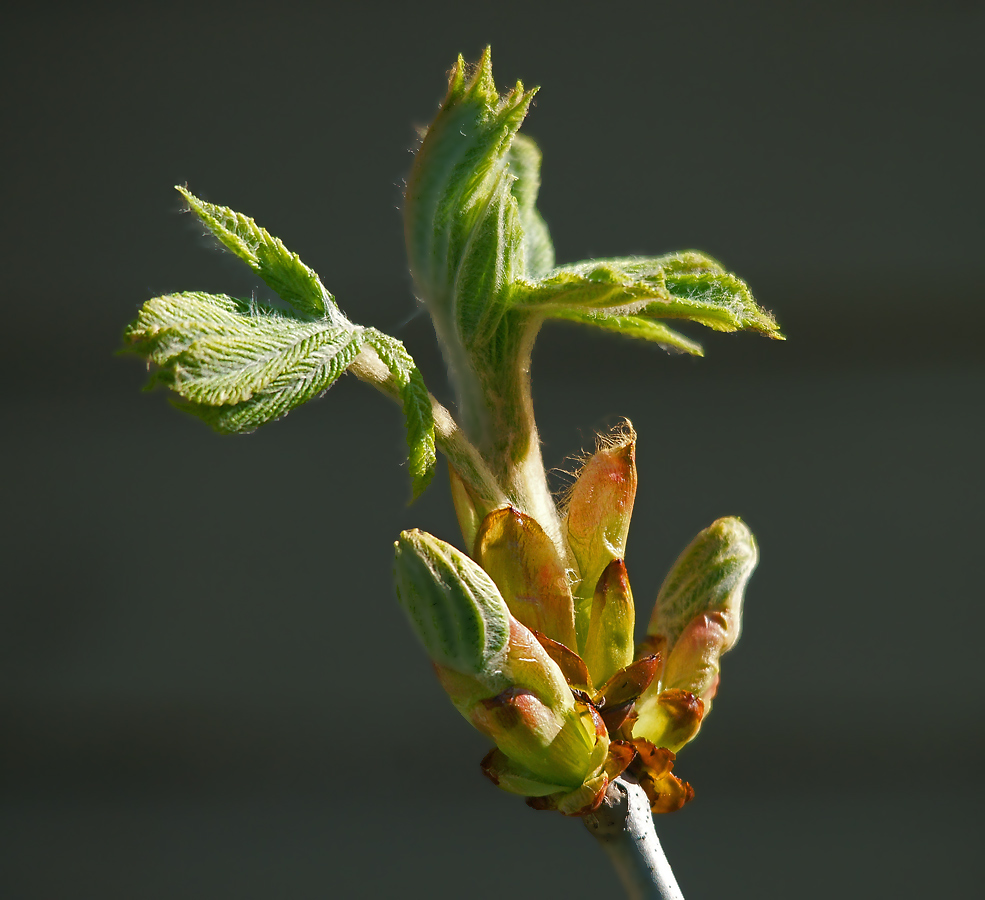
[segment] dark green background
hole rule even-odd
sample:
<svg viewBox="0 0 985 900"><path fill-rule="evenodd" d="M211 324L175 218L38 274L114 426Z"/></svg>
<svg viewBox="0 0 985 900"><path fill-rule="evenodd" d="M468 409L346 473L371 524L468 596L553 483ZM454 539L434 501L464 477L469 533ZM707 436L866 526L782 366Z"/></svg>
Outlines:
<svg viewBox="0 0 985 900"><path fill-rule="evenodd" d="M726 659L716 710L676 767L697 789L694 804L657 824L687 898L958 897L975 893L983 800L982 547L983 362L982 3L764 4L357 4L43 6L5 19L2 41L3 454L0 631L0 894L12 898L614 897L608 865L578 823L530 810L480 777L484 743L447 704L401 617L390 588L391 540L406 526L456 538L443 478L410 509L399 414L367 387L346 379L321 400L248 438L220 438L146 394L139 362L110 355L143 299L178 288L264 294L246 269L205 240L171 188L176 183L254 216L317 269L352 319L402 336L438 395L448 396L429 324L416 310L403 260L399 202L417 125L430 120L457 52L474 59L491 42L498 81L544 85L525 128L544 148L542 205L561 260L700 247L743 275L790 335L787 343L704 333L708 358L697 361L558 325L545 328L534 357L535 398L549 467L593 442L593 433L629 416L639 432L640 488L627 556L642 621L669 564L695 532L722 514L742 514L759 537L763 560L749 590L743 640Z"/></svg>

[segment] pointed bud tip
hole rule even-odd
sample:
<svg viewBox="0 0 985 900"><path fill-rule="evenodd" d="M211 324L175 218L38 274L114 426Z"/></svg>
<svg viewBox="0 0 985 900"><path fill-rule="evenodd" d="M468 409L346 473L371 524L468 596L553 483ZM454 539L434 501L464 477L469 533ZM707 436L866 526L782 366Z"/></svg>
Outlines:
<svg viewBox="0 0 985 900"><path fill-rule="evenodd" d="M607 596L616 593L622 596L629 595L631 590L625 561L621 558L612 560L603 571L596 585L595 593Z"/></svg>

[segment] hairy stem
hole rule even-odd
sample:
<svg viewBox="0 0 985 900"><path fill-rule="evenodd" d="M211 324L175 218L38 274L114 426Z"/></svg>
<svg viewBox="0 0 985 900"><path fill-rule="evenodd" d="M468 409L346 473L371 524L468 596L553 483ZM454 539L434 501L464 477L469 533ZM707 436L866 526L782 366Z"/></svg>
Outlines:
<svg viewBox="0 0 985 900"><path fill-rule="evenodd" d="M585 826L597 839L609 857L630 900L646 900L651 897L660 900L683 900L683 896L658 839L646 795L640 785L619 777L610 784L602 804L595 812L584 817Z"/></svg>
<svg viewBox="0 0 985 900"><path fill-rule="evenodd" d="M487 512L506 505L508 500L477 449L471 444L448 410L429 393L435 425L435 442L464 483L469 487L477 504ZM393 375L372 348L364 348L349 367L349 371L363 381L373 386L398 403L402 402L399 388Z"/></svg>
<svg viewBox="0 0 985 900"><path fill-rule="evenodd" d="M432 303L432 316L443 353L448 363L463 428L472 444L476 447L511 504L534 518L554 541L562 558L567 561L567 547L562 538L559 516L548 486L534 416L529 374L532 348L541 323L528 317L512 319L501 324L497 341L492 345L470 350L459 340L456 325L433 311L442 307Z"/></svg>

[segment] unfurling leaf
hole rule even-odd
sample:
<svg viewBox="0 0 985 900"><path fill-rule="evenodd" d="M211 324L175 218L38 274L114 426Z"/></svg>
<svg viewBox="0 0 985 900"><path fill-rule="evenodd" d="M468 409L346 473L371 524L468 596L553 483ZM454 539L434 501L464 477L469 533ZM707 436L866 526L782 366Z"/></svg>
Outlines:
<svg viewBox="0 0 985 900"><path fill-rule="evenodd" d="M502 311L500 296L513 279L524 274L524 226L537 220L533 205L537 189L537 153L529 144L510 150L536 90L526 91L519 82L513 91L500 97L493 78L489 48L470 74L461 56L450 75L447 95L425 135L408 179L404 209L406 243L411 269L417 288L436 322L442 340L468 348L494 330ZM540 266L546 260L542 234L531 239Z"/></svg>
<svg viewBox="0 0 985 900"><path fill-rule="evenodd" d="M406 436L409 452L409 469L412 479L414 499L424 491L433 477L436 461L434 423L431 400L421 374L413 360L400 341L375 329L365 329L366 343L374 348L395 379L399 387L405 420Z"/></svg>

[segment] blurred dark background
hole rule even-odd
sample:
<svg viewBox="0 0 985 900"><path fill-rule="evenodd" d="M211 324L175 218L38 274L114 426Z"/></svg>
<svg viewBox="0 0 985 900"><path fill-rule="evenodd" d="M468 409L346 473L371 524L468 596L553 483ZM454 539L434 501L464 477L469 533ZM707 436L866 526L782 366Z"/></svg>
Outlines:
<svg viewBox="0 0 985 900"><path fill-rule="evenodd" d="M404 265L399 201L417 125L430 120L457 52L473 60L492 43L497 81L543 85L525 129L544 149L542 207L562 260L700 247L745 277L790 336L787 343L689 330L706 343L706 360L669 357L649 346L549 325L534 355L535 398L549 467L593 443L593 433L629 416L639 432L640 488L627 556L643 623L665 570L694 533L720 515L741 514L758 534L763 558L748 595L744 638L727 658L715 711L676 767L696 788L696 802L657 825L687 897L953 897L976 891L983 797L982 544L983 360L982 3L672 4L278 3L50 6L5 15L1 49L4 462L0 613L0 894L12 898L588 897L616 893L606 862L578 823L530 810L480 777L484 743L447 704L399 612L390 589L391 541L406 526L457 539L444 479L410 508L398 411L354 379L254 436L222 439L141 390L141 363L114 357L122 329L148 297L178 289L263 294L245 267L217 251L180 207L175 182L255 217L316 268L352 318L402 336L438 395L448 395L427 317L417 315Z"/></svg>

